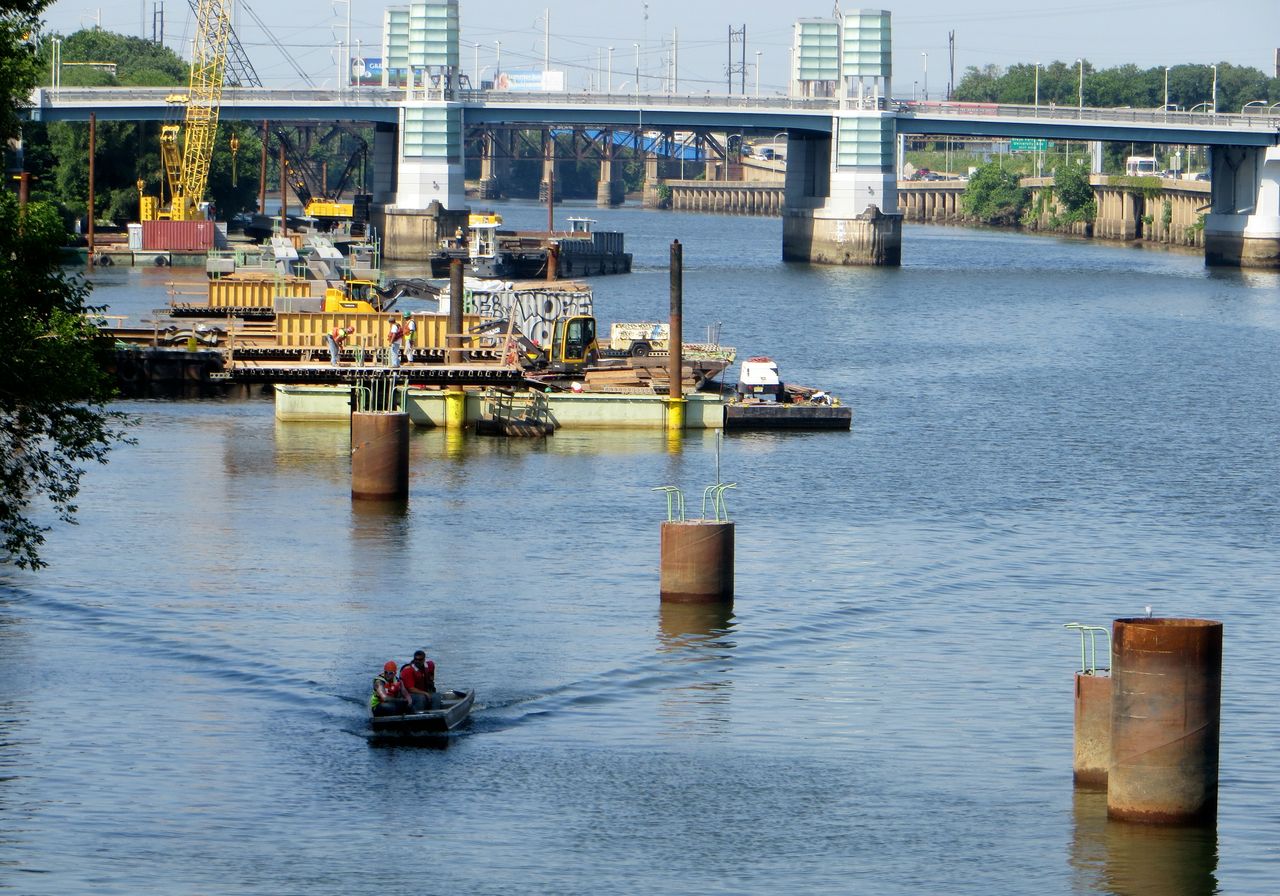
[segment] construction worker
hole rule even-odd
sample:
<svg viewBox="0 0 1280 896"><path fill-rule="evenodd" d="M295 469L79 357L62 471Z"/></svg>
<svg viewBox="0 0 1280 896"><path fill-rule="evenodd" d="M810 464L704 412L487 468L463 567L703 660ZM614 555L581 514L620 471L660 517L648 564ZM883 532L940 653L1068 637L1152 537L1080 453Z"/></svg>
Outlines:
<svg viewBox="0 0 1280 896"><path fill-rule="evenodd" d="M390 366L395 367L399 367L401 363L401 352L403 347L404 329L400 322L394 316L390 321L388 332L388 336L390 351Z"/></svg>
<svg viewBox="0 0 1280 896"><path fill-rule="evenodd" d="M384 664L383 671L373 679L373 692L370 698L370 707L373 715L402 715L410 710L411 704L403 685L396 677L397 664L390 660Z"/></svg>
<svg viewBox="0 0 1280 896"><path fill-rule="evenodd" d="M404 341L405 360L411 364L414 359L414 340L416 332L416 322L409 311L405 311L403 315L404 319Z"/></svg>
<svg viewBox="0 0 1280 896"><path fill-rule="evenodd" d="M346 341L355 332L352 327L336 327L324 335L330 353L331 365L335 367L340 366L340 353Z"/></svg>

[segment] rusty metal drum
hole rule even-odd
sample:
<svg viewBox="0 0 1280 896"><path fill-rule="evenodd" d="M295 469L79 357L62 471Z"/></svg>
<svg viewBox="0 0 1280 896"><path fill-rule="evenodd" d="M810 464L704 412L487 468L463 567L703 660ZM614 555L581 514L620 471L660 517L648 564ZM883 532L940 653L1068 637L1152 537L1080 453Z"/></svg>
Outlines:
<svg viewBox="0 0 1280 896"><path fill-rule="evenodd" d="M700 521L665 521L661 527L660 595L663 602L704 602L731 601L734 593L734 523L726 521Z"/></svg>
<svg viewBox="0 0 1280 896"><path fill-rule="evenodd" d="M1111 756L1108 783L1108 816L1114 819L1161 823L1197 823L1215 820L1217 805L1221 690L1222 624L1209 619L1131 618L1113 621Z"/></svg>
<svg viewBox="0 0 1280 896"><path fill-rule="evenodd" d="M1106 675L1077 673L1075 678L1074 741L1073 779L1076 786L1100 789L1106 787L1110 762L1111 743L1112 679Z"/></svg>
<svg viewBox="0 0 1280 896"><path fill-rule="evenodd" d="M351 486L353 499L380 500L404 499L408 496L409 463L409 416L403 412L353 412L351 416Z"/></svg>

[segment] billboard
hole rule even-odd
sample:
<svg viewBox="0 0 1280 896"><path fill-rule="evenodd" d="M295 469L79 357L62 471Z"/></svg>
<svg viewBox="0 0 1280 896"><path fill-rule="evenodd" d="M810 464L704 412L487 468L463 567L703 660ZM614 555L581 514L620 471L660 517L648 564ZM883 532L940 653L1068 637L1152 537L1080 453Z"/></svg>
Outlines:
<svg viewBox="0 0 1280 896"><path fill-rule="evenodd" d="M349 86L381 86L383 74L383 59L379 57L369 57L352 57ZM404 87L407 82L407 70L400 68L389 69L388 85Z"/></svg>
<svg viewBox="0 0 1280 896"><path fill-rule="evenodd" d="M499 73L494 80L494 89L500 91L525 92L563 92L565 88L565 75L564 71L515 70Z"/></svg>

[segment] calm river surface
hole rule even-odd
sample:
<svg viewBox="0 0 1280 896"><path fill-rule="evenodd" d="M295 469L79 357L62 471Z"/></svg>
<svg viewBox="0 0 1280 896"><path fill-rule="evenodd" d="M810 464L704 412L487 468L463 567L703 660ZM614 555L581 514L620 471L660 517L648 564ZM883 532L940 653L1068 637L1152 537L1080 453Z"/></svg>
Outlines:
<svg viewBox="0 0 1280 896"><path fill-rule="evenodd" d="M717 437L693 434L674 452L661 434L559 434L543 441L413 435L411 497L405 512L351 504L346 425L276 423L269 400L130 402L138 441L86 476L78 525L54 530L42 573L0 572L0 890L26 894L771 894L775 892L909 894L1274 894L1280 891L1280 635L1276 626L1280 571L1280 277L1205 269L1200 256L1000 233L907 226L901 270L839 269L782 264L779 220L589 209L603 226L625 229L636 273L593 281L602 321L663 317L669 240L685 243L685 332L694 339L717 320L741 357L770 353L793 381L831 389L856 410L852 433L727 436L718 451L737 532L737 601L722 611L660 606L656 586L662 485L682 485L693 504L717 475ZM1081 647L1064 622L1106 624L1149 606L1159 615L1209 617L1225 623L1220 815L1213 831L1149 829L1105 822L1105 796L1072 792L1072 682ZM445 749L385 748L367 741L365 700L375 671L421 646L439 661L441 682L478 689L473 723ZM163 305L170 270L103 270L94 299L136 319ZM510 225L540 228L546 214L534 205L499 205Z"/></svg>

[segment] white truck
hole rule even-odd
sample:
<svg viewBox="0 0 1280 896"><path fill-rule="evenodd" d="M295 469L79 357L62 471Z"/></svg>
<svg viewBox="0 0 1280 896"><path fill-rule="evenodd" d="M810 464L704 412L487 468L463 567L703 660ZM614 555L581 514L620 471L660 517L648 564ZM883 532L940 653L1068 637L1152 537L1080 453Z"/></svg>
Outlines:
<svg viewBox="0 0 1280 896"><path fill-rule="evenodd" d="M653 352L667 352L669 348L670 329L668 323L654 322L626 322L611 324L609 348L614 353L622 353L635 357L644 357Z"/></svg>

